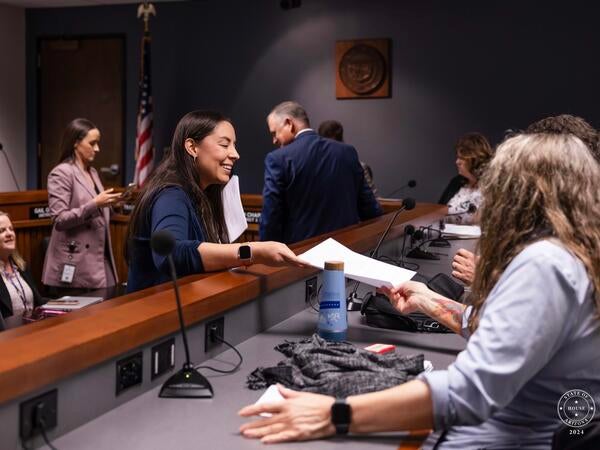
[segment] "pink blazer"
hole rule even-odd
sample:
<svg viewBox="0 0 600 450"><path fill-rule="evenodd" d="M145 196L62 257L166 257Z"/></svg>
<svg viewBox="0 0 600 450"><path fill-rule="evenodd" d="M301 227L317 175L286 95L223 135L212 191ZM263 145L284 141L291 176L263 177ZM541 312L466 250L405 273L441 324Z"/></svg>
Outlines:
<svg viewBox="0 0 600 450"><path fill-rule="evenodd" d="M110 218L110 208L99 209L93 200L97 194L89 184L84 173L75 163L63 162L54 168L48 176L47 188L49 199L49 206L53 222L52 234L45 258L42 278L43 284L51 286L87 288L104 288L107 283L104 263L106 239L110 250L110 266L114 274L114 278L118 282L111 245L109 224ZM65 262L76 266L72 284L60 282ZM93 180L100 193L104 189L95 169L89 169Z"/></svg>

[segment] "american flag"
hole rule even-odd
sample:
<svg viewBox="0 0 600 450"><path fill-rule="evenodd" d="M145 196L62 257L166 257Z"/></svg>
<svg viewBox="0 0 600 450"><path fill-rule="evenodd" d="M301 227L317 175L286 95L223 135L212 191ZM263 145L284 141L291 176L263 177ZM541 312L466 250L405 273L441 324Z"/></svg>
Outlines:
<svg viewBox="0 0 600 450"><path fill-rule="evenodd" d="M136 158L136 162L134 180L138 187L142 186L152 171L154 152L152 139L153 119L153 111L150 70L151 70L150 59L150 46L151 40L149 32L145 32L142 41L141 75L139 85L139 99L137 121L137 130L135 154Z"/></svg>

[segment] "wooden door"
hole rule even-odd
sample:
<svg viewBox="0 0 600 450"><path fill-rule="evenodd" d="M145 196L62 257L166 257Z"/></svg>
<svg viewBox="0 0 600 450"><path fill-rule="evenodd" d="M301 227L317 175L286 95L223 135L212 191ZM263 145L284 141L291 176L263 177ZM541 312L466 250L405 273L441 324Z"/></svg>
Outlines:
<svg viewBox="0 0 600 450"><path fill-rule="evenodd" d="M69 39L40 39L38 56L39 70L38 146L38 188L46 188L48 174L58 162L60 152L59 147L62 134L67 124L75 118L82 117L91 120L101 131L100 151L94 162L94 166L98 171L105 187L120 186L124 184L124 37L85 37Z"/></svg>

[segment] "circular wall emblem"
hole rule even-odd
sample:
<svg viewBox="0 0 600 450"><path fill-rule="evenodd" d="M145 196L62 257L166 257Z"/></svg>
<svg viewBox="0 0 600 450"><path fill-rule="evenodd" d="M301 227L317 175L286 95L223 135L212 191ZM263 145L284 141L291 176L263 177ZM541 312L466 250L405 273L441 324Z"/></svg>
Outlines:
<svg viewBox="0 0 600 450"><path fill-rule="evenodd" d="M558 416L563 423L570 427L582 427L588 424L593 418L596 412L594 399L587 393L588 392L578 389L567 391L558 401L557 408Z"/></svg>
<svg viewBox="0 0 600 450"><path fill-rule="evenodd" d="M359 44L351 48L343 55L339 65L339 71L341 80L346 87L356 94L365 95L373 92L379 88L385 80L386 72L386 66L384 57L377 49L371 46L363 44Z"/></svg>

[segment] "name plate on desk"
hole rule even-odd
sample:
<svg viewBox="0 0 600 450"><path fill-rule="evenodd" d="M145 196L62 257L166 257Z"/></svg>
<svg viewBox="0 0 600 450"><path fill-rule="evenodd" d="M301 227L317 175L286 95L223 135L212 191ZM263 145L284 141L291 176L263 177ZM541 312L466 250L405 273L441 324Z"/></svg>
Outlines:
<svg viewBox="0 0 600 450"><path fill-rule="evenodd" d="M261 213L260 212L246 211L245 214L247 222L248 223L254 223L259 224L260 222Z"/></svg>
<svg viewBox="0 0 600 450"><path fill-rule="evenodd" d="M44 219L52 217L48 205L44 205L42 206L34 206L29 208L29 218L32 219Z"/></svg>

